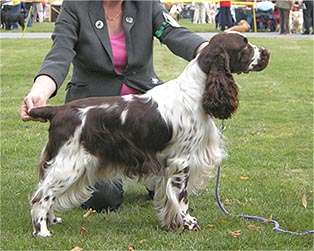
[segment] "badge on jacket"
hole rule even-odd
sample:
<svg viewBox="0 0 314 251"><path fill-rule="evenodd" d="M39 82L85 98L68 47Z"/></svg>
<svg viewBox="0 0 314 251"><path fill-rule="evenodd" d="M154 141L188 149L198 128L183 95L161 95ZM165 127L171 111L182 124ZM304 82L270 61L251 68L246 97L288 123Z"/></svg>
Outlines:
<svg viewBox="0 0 314 251"><path fill-rule="evenodd" d="M99 30L103 28L104 26L104 25L103 21L99 20L98 19L95 23L95 27Z"/></svg>

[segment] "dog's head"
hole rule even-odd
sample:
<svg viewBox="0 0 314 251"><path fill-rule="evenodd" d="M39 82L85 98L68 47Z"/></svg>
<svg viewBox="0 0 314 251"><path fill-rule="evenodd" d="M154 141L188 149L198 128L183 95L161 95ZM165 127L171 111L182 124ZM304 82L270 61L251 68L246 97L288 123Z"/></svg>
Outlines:
<svg viewBox="0 0 314 251"><path fill-rule="evenodd" d="M224 32L216 35L209 41L209 45L202 50L198 58L198 63L203 72L204 72L208 75L205 90L203 96L203 106L206 112L216 118L223 119L229 119L238 107L238 89L231 73L247 73L251 71L261 71L268 65L270 57L270 52L266 49L250 44L246 37L236 32Z"/></svg>

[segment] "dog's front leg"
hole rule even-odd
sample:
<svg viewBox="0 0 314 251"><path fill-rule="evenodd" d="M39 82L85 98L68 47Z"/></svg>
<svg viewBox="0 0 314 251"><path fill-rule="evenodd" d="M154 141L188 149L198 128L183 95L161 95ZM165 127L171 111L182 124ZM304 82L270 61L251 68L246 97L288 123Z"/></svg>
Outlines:
<svg viewBox="0 0 314 251"><path fill-rule="evenodd" d="M177 159L170 164L166 168L165 176L156 189L155 200L156 209L162 226L173 230L177 230L183 227L184 229L193 230L198 230L199 228L196 218L189 215L188 210L188 192L187 187L189 179L189 172L190 174L189 166L187 165L185 159L181 161Z"/></svg>

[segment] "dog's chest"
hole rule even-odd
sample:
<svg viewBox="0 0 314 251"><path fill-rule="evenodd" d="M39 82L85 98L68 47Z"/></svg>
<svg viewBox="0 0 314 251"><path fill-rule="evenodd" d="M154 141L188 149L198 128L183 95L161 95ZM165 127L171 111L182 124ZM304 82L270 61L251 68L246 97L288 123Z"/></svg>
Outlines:
<svg viewBox="0 0 314 251"><path fill-rule="evenodd" d="M181 116L177 122L178 123L173 123L173 137L171 143L171 147L177 154L182 155L189 155L194 152L196 152L199 148L203 148L206 140L206 134L209 134L210 129L207 116Z"/></svg>

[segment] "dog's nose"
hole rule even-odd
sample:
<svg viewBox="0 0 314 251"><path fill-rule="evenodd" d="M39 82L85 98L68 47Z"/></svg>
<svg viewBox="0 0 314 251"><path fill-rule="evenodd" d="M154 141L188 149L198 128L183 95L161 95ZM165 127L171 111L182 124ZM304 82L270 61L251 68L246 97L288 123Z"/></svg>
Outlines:
<svg viewBox="0 0 314 251"><path fill-rule="evenodd" d="M268 49L263 49L262 54L264 56L265 56L269 57L271 53Z"/></svg>
<svg viewBox="0 0 314 251"><path fill-rule="evenodd" d="M258 64L253 66L253 71L260 71L266 68L269 63L270 59L270 54L271 54L269 50L263 48L260 52L260 57L258 61Z"/></svg>

